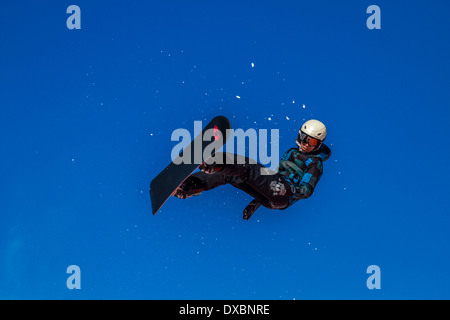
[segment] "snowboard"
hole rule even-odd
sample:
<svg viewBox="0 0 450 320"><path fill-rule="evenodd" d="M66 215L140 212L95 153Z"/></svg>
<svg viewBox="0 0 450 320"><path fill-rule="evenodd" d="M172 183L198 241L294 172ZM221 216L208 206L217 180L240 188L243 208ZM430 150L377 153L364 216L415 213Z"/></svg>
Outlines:
<svg viewBox="0 0 450 320"><path fill-rule="evenodd" d="M203 163L213 156L226 142L230 135L231 123L225 116L217 116L210 121L203 129L201 133L196 136L187 147L183 149L176 159L175 159L151 181L149 190L150 194L152 210L153 215L155 215L178 187ZM213 148L214 152L205 159L203 155L207 147L209 151ZM201 155L198 154L201 150ZM201 161L198 160L200 157Z"/></svg>

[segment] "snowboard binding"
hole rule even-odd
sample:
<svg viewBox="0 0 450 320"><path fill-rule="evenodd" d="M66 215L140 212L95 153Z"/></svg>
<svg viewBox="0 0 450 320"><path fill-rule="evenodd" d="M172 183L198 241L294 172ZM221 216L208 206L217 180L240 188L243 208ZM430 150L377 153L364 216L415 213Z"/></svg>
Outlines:
<svg viewBox="0 0 450 320"><path fill-rule="evenodd" d="M180 199L184 199L202 194L202 193L204 189L203 183L200 179L190 176L172 193L173 196L178 198Z"/></svg>
<svg viewBox="0 0 450 320"><path fill-rule="evenodd" d="M224 165L212 164L207 164L205 161L199 168L201 171L207 174L213 174L217 172L219 172L223 169Z"/></svg>

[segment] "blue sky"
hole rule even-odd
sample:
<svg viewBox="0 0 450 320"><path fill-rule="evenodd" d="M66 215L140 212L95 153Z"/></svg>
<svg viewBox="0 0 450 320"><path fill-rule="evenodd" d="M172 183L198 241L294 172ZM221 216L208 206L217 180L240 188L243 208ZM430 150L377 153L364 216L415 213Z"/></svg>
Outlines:
<svg viewBox="0 0 450 320"><path fill-rule="evenodd" d="M0 130L1 154L0 299L448 299L450 281L448 180L450 176L444 162L448 157L450 83L448 1L258 1L82 1L43 1L27 3L5 0L0 11ZM293 146L300 123L314 117L326 123L329 135L326 141L333 153L314 195L283 212L260 208L248 223L242 220L242 211L251 199L229 185L187 200L170 199L156 216L152 216L148 188L151 180L170 162L170 152L176 143L169 140L173 130L184 127L192 131L195 120L208 121L219 113L228 117L234 128L280 129L280 153ZM366 8L373 3L381 7L381 30L368 30ZM66 28L67 6L74 4L81 8L81 31ZM81 270L81 290L68 290L66 267L77 264ZM368 290L366 268L377 264L381 270L381 290Z"/></svg>

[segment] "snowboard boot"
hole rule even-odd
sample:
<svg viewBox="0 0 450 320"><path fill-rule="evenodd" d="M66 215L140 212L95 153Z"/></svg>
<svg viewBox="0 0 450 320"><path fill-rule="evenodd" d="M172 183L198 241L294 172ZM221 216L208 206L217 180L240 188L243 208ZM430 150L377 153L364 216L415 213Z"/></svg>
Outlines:
<svg viewBox="0 0 450 320"><path fill-rule="evenodd" d="M180 199L185 199L194 196L200 195L204 190L204 186L202 181L196 177L190 176L172 193L172 195Z"/></svg>

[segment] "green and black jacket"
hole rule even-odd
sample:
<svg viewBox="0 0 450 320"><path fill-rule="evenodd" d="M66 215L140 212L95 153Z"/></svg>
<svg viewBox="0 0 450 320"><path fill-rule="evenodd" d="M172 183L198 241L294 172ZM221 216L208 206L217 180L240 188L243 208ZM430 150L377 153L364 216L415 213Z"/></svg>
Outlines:
<svg viewBox="0 0 450 320"><path fill-rule="evenodd" d="M297 148L292 148L284 153L280 161L278 172L291 187L290 193L289 206L301 199L306 199L312 195L317 184L323 173L323 162L329 159L331 152L330 148L323 144L318 150L310 153L303 153Z"/></svg>

